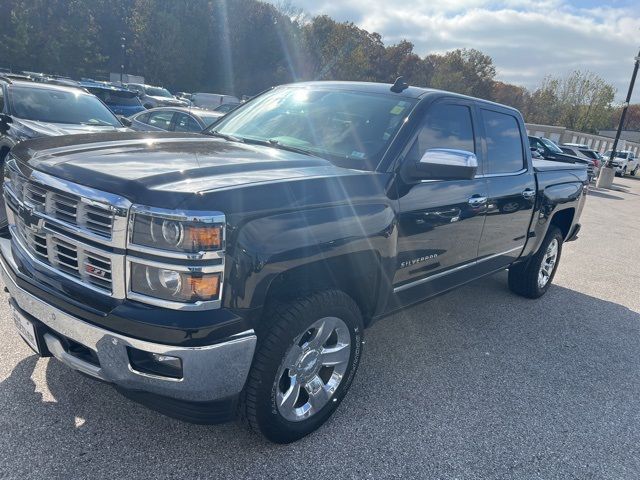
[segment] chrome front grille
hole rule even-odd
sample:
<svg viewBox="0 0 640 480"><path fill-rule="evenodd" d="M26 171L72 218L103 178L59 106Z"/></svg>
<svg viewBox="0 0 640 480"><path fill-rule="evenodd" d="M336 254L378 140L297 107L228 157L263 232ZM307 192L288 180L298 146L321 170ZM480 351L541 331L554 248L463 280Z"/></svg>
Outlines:
<svg viewBox="0 0 640 480"><path fill-rule="evenodd" d="M56 190L46 185L23 177L14 169L11 173L12 192L18 201L29 205L36 211L41 212L50 217L66 224L84 229L93 234L104 238L111 239L115 220L114 207L94 201L69 193Z"/></svg>
<svg viewBox="0 0 640 480"><path fill-rule="evenodd" d="M109 294L113 294L113 271L112 258L107 254L95 248L83 244L63 235L43 229L35 229L28 226L17 216L13 233L17 235L19 243L31 256L50 267L80 280L85 284L89 284Z"/></svg>
<svg viewBox="0 0 640 480"><path fill-rule="evenodd" d="M97 291L118 298L126 298L125 277L125 256L128 216L130 202L122 197L82 186L33 170L27 178L19 169L14 159L10 155L6 162L4 188L8 219L12 235L20 248L42 267L64 275L80 284Z"/></svg>

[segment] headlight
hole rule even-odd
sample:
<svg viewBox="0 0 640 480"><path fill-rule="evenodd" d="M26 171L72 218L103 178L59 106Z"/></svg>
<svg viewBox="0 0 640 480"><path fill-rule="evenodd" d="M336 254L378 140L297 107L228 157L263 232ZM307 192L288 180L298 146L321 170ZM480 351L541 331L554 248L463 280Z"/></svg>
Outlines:
<svg viewBox="0 0 640 480"><path fill-rule="evenodd" d="M127 297L135 300L168 308L181 309L204 309L219 308L222 295L225 259L224 252L225 218L221 212L180 211L138 206L133 206L131 210L127 262Z"/></svg>
<svg viewBox="0 0 640 480"><path fill-rule="evenodd" d="M136 245L164 251L187 253L201 253L222 250L224 230L223 219L220 215L179 215L174 212L155 209L151 211L142 207L133 207L133 215L130 242L134 249Z"/></svg>
<svg viewBox="0 0 640 480"><path fill-rule="evenodd" d="M161 266L132 262L131 267L130 291L137 294L171 302L178 302L187 304L199 302L209 302L219 299L221 283L221 272L210 273L187 271L187 267L179 270L179 267Z"/></svg>

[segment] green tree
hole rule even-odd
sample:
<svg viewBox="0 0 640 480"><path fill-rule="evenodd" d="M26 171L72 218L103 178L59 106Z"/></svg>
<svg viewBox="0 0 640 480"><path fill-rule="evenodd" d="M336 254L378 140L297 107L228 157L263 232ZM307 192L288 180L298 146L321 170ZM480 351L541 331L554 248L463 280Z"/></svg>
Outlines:
<svg viewBox="0 0 640 480"><path fill-rule="evenodd" d="M475 49L459 49L440 55L429 55L426 59L433 72L430 79L430 87L442 89L473 96L483 98L491 98L496 69L490 57Z"/></svg>

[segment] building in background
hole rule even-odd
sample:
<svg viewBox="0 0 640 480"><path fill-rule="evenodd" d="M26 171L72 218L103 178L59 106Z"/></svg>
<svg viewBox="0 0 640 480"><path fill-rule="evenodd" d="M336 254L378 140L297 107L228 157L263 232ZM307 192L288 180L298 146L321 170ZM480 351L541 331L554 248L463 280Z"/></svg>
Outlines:
<svg viewBox="0 0 640 480"><path fill-rule="evenodd" d="M570 143L587 145L588 147L601 153L612 149L614 141L615 131L600 131L599 135L573 131L569 130L564 127L534 124L525 124L529 135L548 138L557 144ZM640 154L640 138L637 142L622 136L617 147L617 151L629 150L635 153L637 157ZM602 134L612 132L611 136ZM628 132L639 134L640 132Z"/></svg>
<svg viewBox="0 0 640 480"><path fill-rule="evenodd" d="M621 139L631 142L638 143L640 144L640 131L628 130L623 130L621 133ZM614 138L616 134L616 130L600 130L598 135Z"/></svg>

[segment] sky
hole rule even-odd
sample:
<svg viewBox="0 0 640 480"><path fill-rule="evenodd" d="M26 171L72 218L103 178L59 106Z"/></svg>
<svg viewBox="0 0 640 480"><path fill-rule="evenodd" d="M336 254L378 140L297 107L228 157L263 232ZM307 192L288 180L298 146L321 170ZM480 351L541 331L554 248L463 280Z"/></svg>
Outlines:
<svg viewBox="0 0 640 480"><path fill-rule="evenodd" d="M386 45L393 44L405 39L413 43L417 54L439 53L458 48L475 48L492 57L497 70L497 79L531 88L537 86L546 75L562 76L576 69L593 71L617 88L616 101L622 102L626 96L635 58L640 48L640 0L402 0L288 0L291 5L302 8L310 15L326 14L339 21L350 21L362 28L380 33ZM640 103L640 78L636 83L632 101Z"/></svg>

